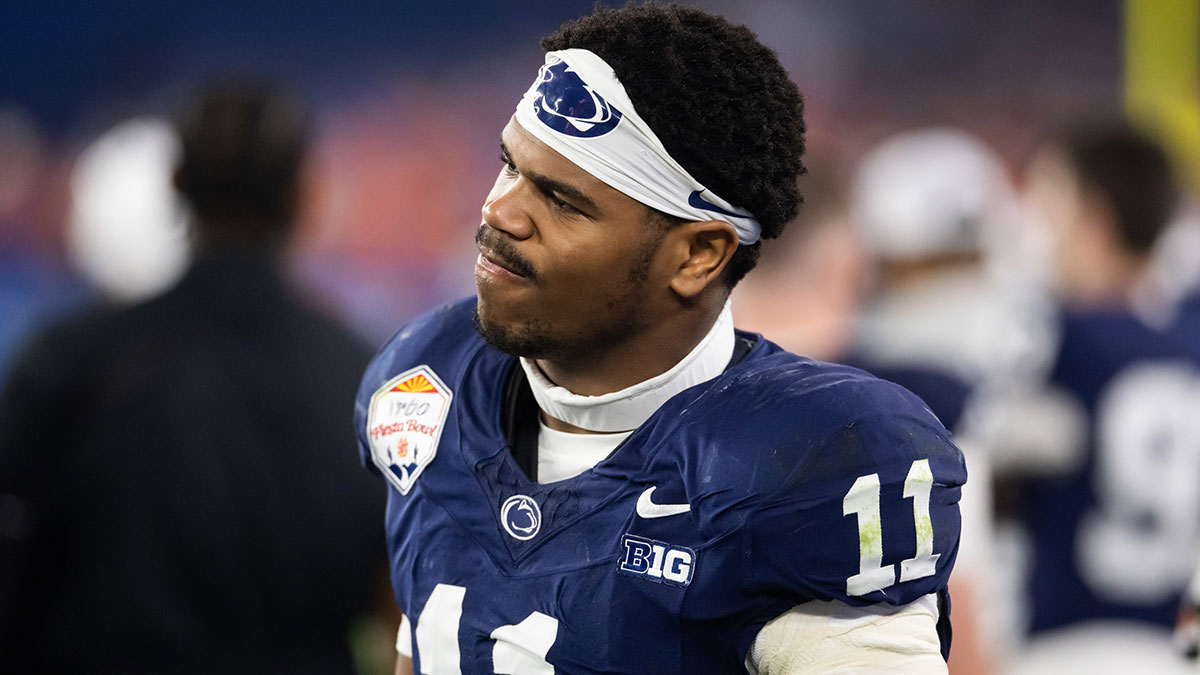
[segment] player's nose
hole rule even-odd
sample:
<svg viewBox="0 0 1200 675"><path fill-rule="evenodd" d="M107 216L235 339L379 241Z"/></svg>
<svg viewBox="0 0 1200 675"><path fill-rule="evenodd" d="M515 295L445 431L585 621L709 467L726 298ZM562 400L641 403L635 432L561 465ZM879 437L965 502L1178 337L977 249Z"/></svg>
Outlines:
<svg viewBox="0 0 1200 675"><path fill-rule="evenodd" d="M530 195L528 183L519 177L507 179L502 176L493 188L482 208L482 219L484 223L493 228L504 232L518 239L526 239L534 233L535 227L528 207Z"/></svg>

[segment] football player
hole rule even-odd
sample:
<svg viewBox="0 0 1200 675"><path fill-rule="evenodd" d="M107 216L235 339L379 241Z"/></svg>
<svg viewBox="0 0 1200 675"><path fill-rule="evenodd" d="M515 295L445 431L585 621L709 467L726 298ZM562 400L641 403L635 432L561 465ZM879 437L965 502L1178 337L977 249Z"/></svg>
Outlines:
<svg viewBox="0 0 1200 675"><path fill-rule="evenodd" d="M1154 247L1179 206L1168 159L1157 145L1127 127L1075 129L1037 151L1027 170L1026 197L1050 233L1055 293L1059 301L1058 344L1045 388L1075 402L1082 424L1075 442L1060 449L1061 460L1009 476L1000 485L1016 509L1008 514L1026 527L1032 554L1026 589L1032 662L1052 661L1058 653L1074 667L1093 672L1171 672L1170 632L1200 544L1200 438L1200 325L1189 306L1169 301L1155 286ZM1080 661L1091 657L1095 668Z"/></svg>
<svg viewBox="0 0 1200 675"><path fill-rule="evenodd" d="M786 352L759 335L735 331L727 301L731 287L754 266L763 238L776 237L798 207L804 129L801 96L774 55L749 30L696 10L668 4L606 9L565 25L544 41L545 61L500 136L501 171L481 210L475 298L437 309L400 329L365 373L355 414L363 460L391 483L386 523L395 594L403 613L397 672L446 673L715 673L944 672L949 643L947 580L958 549L963 459L934 415L910 392L851 368L818 363Z"/></svg>

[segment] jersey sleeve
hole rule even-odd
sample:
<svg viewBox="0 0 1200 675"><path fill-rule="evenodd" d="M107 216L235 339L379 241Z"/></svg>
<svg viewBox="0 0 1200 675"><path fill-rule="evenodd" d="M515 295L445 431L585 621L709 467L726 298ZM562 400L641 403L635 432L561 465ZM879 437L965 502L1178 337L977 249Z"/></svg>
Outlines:
<svg viewBox="0 0 1200 675"><path fill-rule="evenodd" d="M393 377L413 366L423 363L436 363L439 370L450 371L454 368L442 364L456 364L457 353L470 343L466 338L474 334L472 316L476 302L471 298L442 306L414 319L402 327L388 340L371 361L363 375L356 398L353 420L360 462L369 472L383 476L372 459L367 427L371 401L375 393Z"/></svg>
<svg viewBox="0 0 1200 675"><path fill-rule="evenodd" d="M883 672L892 675L928 675L947 672L947 662L943 659L936 625L939 613L937 598L926 596L901 607L882 605L852 607L833 601L814 601L797 606L767 623L756 637L746 660L749 671L755 675L815 675L852 672Z"/></svg>
<svg viewBox="0 0 1200 675"><path fill-rule="evenodd" d="M785 482L759 504L747 523L748 566L756 592L779 612L810 600L835 600L858 606L875 603L903 605L945 588L959 545L960 517L958 504L966 475L963 457L936 419L911 395L898 389L838 426L797 461Z"/></svg>
<svg viewBox="0 0 1200 675"><path fill-rule="evenodd" d="M366 391L367 379L365 376L357 395L353 419L357 448L361 465L369 472L377 476L381 476L380 471L371 458L370 449L367 439L367 417L369 404L373 391ZM370 368L366 373L370 374Z"/></svg>

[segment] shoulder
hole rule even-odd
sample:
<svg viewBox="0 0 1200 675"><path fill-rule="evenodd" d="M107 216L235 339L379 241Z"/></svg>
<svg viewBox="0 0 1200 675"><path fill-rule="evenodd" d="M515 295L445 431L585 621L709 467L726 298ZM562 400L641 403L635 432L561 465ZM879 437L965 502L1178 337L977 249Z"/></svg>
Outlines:
<svg viewBox="0 0 1200 675"><path fill-rule="evenodd" d="M1152 360L1174 360L1200 363L1200 319L1181 314L1172 322L1159 324L1128 311L1065 311L1061 313L1062 334L1050 380L1073 389L1091 390L1100 386L1117 372L1133 363Z"/></svg>
<svg viewBox="0 0 1200 675"><path fill-rule="evenodd" d="M813 599L902 604L943 587L958 547L960 520L957 506L966 477L965 461L938 420L918 398L901 387L854 368L818 362L777 351L758 354L751 363L740 364L707 391L707 404L698 399L685 415L704 419L686 427L695 450L686 454L685 479L697 524L712 538L740 530L747 555L753 559L756 582L777 590L776 599L784 604ZM899 560L921 560L921 572L901 572ZM873 563L877 554L884 564L863 578L855 576Z"/></svg>
<svg viewBox="0 0 1200 675"><path fill-rule="evenodd" d="M476 299L470 298L441 306L414 319L403 326L387 340L373 358L364 375L360 396L364 391L368 395L392 377L418 365L426 365L444 379L461 370L466 356L485 345L474 330L473 317Z"/></svg>
<svg viewBox="0 0 1200 675"><path fill-rule="evenodd" d="M1121 338L1132 333L1143 333L1148 331L1131 313L1124 311L1108 310L1104 311L1071 309L1063 307L1059 309L1056 317L1060 328L1061 342L1070 342L1096 336L1105 336L1113 338ZM1110 333L1116 331L1115 335Z"/></svg>
<svg viewBox="0 0 1200 675"><path fill-rule="evenodd" d="M1181 336L1200 328L1200 324L1182 320L1183 314L1177 314L1172 322L1152 313L1137 312L1124 308L1080 309L1060 308L1058 315L1060 338L1058 349L1059 358L1069 357L1074 350L1123 354L1160 351L1177 345Z"/></svg>
<svg viewBox="0 0 1200 675"><path fill-rule="evenodd" d="M10 378L21 376L43 383L57 383L80 377L82 371L95 364L125 327L129 310L117 310L96 306L57 319L35 331L14 354Z"/></svg>
<svg viewBox="0 0 1200 675"><path fill-rule="evenodd" d="M62 457L61 448L72 446L66 438L72 428L86 428L88 416L95 414L97 391L105 382L102 376L107 351L121 333L114 322L115 312L97 307L58 320L36 331L16 353L0 386L0 490L27 490L53 477L55 473L45 468L48 462ZM72 411L72 424L55 423L65 407Z"/></svg>
<svg viewBox="0 0 1200 675"><path fill-rule="evenodd" d="M1185 324L1188 329L1200 330L1200 290L1196 290L1189 294L1184 296L1178 303L1176 309L1176 315L1178 320Z"/></svg>
<svg viewBox="0 0 1200 675"><path fill-rule="evenodd" d="M843 490L842 482L864 474L901 471L900 480L913 460L929 458L954 476L965 475L961 454L938 419L918 397L902 387L852 367L814 361L775 348L756 351L720 378L687 408L684 424L727 451L702 453L696 461L719 482L752 503L784 489L795 492L801 485L805 494Z"/></svg>
<svg viewBox="0 0 1200 675"><path fill-rule="evenodd" d="M899 384L920 397L930 408L947 429L955 429L962 417L964 409L973 389L972 385L957 375L920 365L910 366L885 366L870 368L875 375L889 381Z"/></svg>
<svg viewBox="0 0 1200 675"><path fill-rule="evenodd" d="M367 430L373 415L373 399L380 393L390 389L401 392L412 391L411 387L435 393L444 398L444 404L437 408L444 413L464 377L473 356L488 346L475 332L473 318L475 299L471 298L439 307L416 318L402 327L387 341L370 362L359 385L354 412L354 423L358 440L360 459L369 470L376 471L371 459Z"/></svg>

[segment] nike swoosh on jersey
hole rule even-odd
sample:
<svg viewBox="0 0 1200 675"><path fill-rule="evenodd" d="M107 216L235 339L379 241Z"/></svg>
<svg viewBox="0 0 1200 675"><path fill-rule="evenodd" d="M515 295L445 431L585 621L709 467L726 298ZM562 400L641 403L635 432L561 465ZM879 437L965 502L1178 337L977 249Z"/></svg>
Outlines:
<svg viewBox="0 0 1200 675"><path fill-rule="evenodd" d="M685 503L679 504L657 504L652 501L652 493L656 490L656 486L652 486L644 491L639 497L636 507L637 514L642 518L649 519L665 517L685 513L690 511L690 504Z"/></svg>

